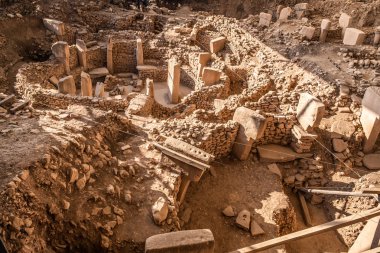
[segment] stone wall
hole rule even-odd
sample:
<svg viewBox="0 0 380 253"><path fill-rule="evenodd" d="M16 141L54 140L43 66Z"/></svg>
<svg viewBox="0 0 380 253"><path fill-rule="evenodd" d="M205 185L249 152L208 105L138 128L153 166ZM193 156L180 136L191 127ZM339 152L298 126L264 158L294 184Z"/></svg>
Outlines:
<svg viewBox="0 0 380 253"><path fill-rule="evenodd" d="M127 40L123 41L115 41L113 47L113 60L114 72L117 73L136 73L136 68L137 62L135 48L136 50L136 40Z"/></svg>
<svg viewBox="0 0 380 253"><path fill-rule="evenodd" d="M89 70L102 67L106 66L106 50L101 50L103 49L99 46L95 46L90 48L89 48L87 52L87 60Z"/></svg>

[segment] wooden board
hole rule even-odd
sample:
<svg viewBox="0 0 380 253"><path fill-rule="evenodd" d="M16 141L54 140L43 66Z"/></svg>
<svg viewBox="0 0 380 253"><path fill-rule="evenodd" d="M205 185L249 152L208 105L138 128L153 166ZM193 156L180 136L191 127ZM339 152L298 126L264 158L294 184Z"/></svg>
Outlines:
<svg viewBox="0 0 380 253"><path fill-rule="evenodd" d="M375 248L361 252L362 253L379 253L380 251L380 247L376 247L378 248Z"/></svg>
<svg viewBox="0 0 380 253"><path fill-rule="evenodd" d="M329 231L344 227L373 218L373 217L380 216L380 208L375 208L370 210L360 213L345 217L341 219L336 220L313 227L299 231L283 236L260 243L256 244L243 248L237 250L230 253L240 253L259 252L289 242L319 234Z"/></svg>
<svg viewBox="0 0 380 253"><path fill-rule="evenodd" d="M310 227L312 226L312 222L309 210L307 204L307 203L303 194L299 192L298 191L298 195L300 202L303 213L303 214L305 225Z"/></svg>
<svg viewBox="0 0 380 253"><path fill-rule="evenodd" d="M362 192L364 193L379 194L380 196L380 187L373 187L375 188L371 188L363 189Z"/></svg>

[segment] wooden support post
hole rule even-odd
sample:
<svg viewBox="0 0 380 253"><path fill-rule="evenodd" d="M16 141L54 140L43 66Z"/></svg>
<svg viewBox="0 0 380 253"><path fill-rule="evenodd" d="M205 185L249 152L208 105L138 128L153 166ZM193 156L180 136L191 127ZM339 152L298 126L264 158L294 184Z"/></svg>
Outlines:
<svg viewBox="0 0 380 253"><path fill-rule="evenodd" d="M310 227L312 226L312 222L309 210L307 204L307 203L303 194L299 192L298 191L298 195L300 202L303 213L304 222L306 226Z"/></svg>
<svg viewBox="0 0 380 253"><path fill-rule="evenodd" d="M345 217L341 219L336 220L313 227L309 228L299 231L283 236L270 240L243 248L237 250L230 253L243 253L258 252L278 246L288 242L294 241L300 239L309 237L329 231L334 230L354 224L360 222L368 220L374 217L380 216L380 207L379 207L360 213Z"/></svg>

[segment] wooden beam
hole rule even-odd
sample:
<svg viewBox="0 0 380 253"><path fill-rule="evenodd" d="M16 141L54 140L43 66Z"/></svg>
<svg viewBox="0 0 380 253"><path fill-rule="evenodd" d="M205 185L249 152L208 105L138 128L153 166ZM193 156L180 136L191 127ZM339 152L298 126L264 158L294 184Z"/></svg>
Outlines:
<svg viewBox="0 0 380 253"><path fill-rule="evenodd" d="M309 237L329 231L334 230L367 220L380 215L380 208L378 207L373 209L360 213L349 216L336 220L313 227L309 228L299 231L283 236L260 243L256 244L243 248L237 250L230 253L244 253L257 252L272 248L273 247L281 245L285 243L308 237Z"/></svg>
<svg viewBox="0 0 380 253"><path fill-rule="evenodd" d="M378 194L380 195L380 187L374 187L372 188L363 189L362 191L363 193Z"/></svg>
<svg viewBox="0 0 380 253"><path fill-rule="evenodd" d="M155 142L153 144L156 148L160 149L163 153L178 160L197 168L202 170L205 171L205 170L210 168L211 166L207 164L205 164L189 157L170 149L159 144Z"/></svg>
<svg viewBox="0 0 380 253"><path fill-rule="evenodd" d="M312 226L312 222L309 210L307 204L307 203L303 194L299 192L298 191L298 196L300 201L301 207L303 212L304 222L306 226L310 227Z"/></svg>
<svg viewBox="0 0 380 253"><path fill-rule="evenodd" d="M380 247L376 247L378 248L375 248L361 252L362 253L379 253L380 251Z"/></svg>

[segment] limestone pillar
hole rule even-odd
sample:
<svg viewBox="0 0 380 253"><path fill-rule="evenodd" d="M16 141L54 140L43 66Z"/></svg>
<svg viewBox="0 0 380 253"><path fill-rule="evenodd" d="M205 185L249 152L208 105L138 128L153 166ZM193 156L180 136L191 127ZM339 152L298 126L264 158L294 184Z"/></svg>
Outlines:
<svg viewBox="0 0 380 253"><path fill-rule="evenodd" d="M137 66L144 65L143 47L142 41L141 39L137 39L136 58L137 56Z"/></svg>
<svg viewBox="0 0 380 253"><path fill-rule="evenodd" d="M105 96L104 87L104 83L98 82L96 85L95 92L95 96L98 97L103 97Z"/></svg>
<svg viewBox="0 0 380 253"><path fill-rule="evenodd" d="M239 123L239 128L237 136L234 143L232 151L235 156L241 160L245 160L248 159L252 146L254 141L263 137L267 125L267 121L265 117L250 109L244 107L240 107L236 109L233 118L233 120Z"/></svg>
<svg viewBox="0 0 380 253"><path fill-rule="evenodd" d="M297 119L304 130L308 132L312 132L314 128L318 127L324 115L325 111L325 105L317 98L307 93L301 93L300 96L299 102L297 108Z"/></svg>
<svg viewBox="0 0 380 253"><path fill-rule="evenodd" d="M363 151L366 153L368 153L372 151L380 133L380 87L371 86L373 87L368 87L366 91L362 103L362 112L361 116L360 121L362 125L365 136Z"/></svg>
<svg viewBox="0 0 380 253"><path fill-rule="evenodd" d="M63 94L67 94L75 96L76 94L76 90L75 81L73 77L74 76L69 75L69 76L63 78L59 80L58 87L58 91Z"/></svg>
<svg viewBox="0 0 380 253"><path fill-rule="evenodd" d="M146 81L146 92L147 92L146 94L147 96L153 98L154 100L154 83L152 79L147 78Z"/></svg>
<svg viewBox="0 0 380 253"><path fill-rule="evenodd" d="M65 70L65 72L68 76L70 73L70 51L68 43L63 41L61 41L54 43L52 46L52 52L57 59L58 59L60 63L64 64Z"/></svg>
<svg viewBox="0 0 380 253"><path fill-rule="evenodd" d="M339 19L339 25L342 29L342 36L344 36L346 29L352 26L352 17L346 14L347 13L342 13Z"/></svg>
<svg viewBox="0 0 380 253"><path fill-rule="evenodd" d="M378 26L375 31L374 44L374 46L377 46L380 42L380 26Z"/></svg>
<svg viewBox="0 0 380 253"><path fill-rule="evenodd" d="M169 60L168 69L168 80L169 94L171 103L175 104L179 102L180 82L180 66L175 59L171 59Z"/></svg>
<svg viewBox="0 0 380 253"><path fill-rule="evenodd" d="M331 21L328 19L323 19L321 23L321 31L320 38L320 42L324 43L326 40L329 29L330 31L331 25Z"/></svg>
<svg viewBox="0 0 380 253"><path fill-rule="evenodd" d="M87 96L92 97L92 81L90 75L84 72L82 72L81 75L81 95L83 96Z"/></svg>
<svg viewBox="0 0 380 253"><path fill-rule="evenodd" d="M107 43L107 68L110 74L112 74L114 73L113 58L113 42L111 37L109 37Z"/></svg>
<svg viewBox="0 0 380 253"><path fill-rule="evenodd" d="M86 71L88 70L87 57L87 47L84 41L79 39L77 39L76 42L76 46L78 53L79 62L82 67L83 67L84 71Z"/></svg>
<svg viewBox="0 0 380 253"><path fill-rule="evenodd" d="M203 70L203 69L211 59L211 54L207 52L203 53L199 53L198 60L199 64L198 65L198 71L197 76L200 77L202 76Z"/></svg>
<svg viewBox="0 0 380 253"><path fill-rule="evenodd" d="M280 15L281 12L284 7L283 5L279 5L277 8L276 12L276 16L277 20L279 19Z"/></svg>

